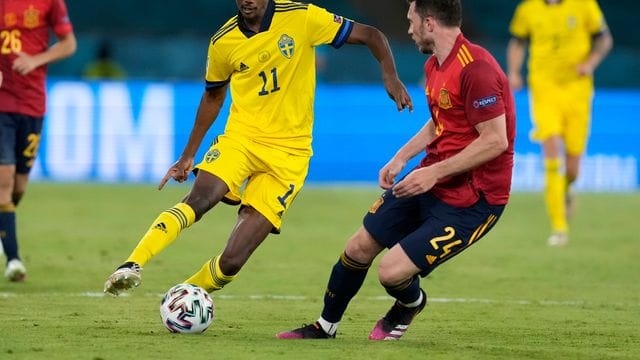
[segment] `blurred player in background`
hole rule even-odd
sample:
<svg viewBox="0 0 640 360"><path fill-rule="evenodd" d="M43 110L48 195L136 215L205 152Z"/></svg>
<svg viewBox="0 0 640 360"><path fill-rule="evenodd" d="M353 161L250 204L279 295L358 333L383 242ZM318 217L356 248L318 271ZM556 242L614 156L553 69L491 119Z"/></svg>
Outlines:
<svg viewBox="0 0 640 360"><path fill-rule="evenodd" d="M405 107L412 108L411 100L396 71L394 60L386 37L378 30L331 13L315 5L286 1L262 0L236 0L239 12L216 32L210 41L206 73L206 85L188 142L180 158L169 170L160 184L161 189L170 178L183 183L193 169L195 154L203 138L220 111L229 86L232 100L229 118L223 135L217 137L197 169L196 179L191 190L182 201L159 215L126 261L106 281L104 291L115 295L140 284L142 266L171 243L182 230L190 226L220 201L240 205L237 222L222 253L207 261L198 272L184 282L197 285L210 292L221 289L235 277L253 252L270 233L279 233L283 216L302 187L307 174L312 148L313 104L315 93L315 46L329 44L336 48L346 44L365 44L380 64L385 88L400 112Z"/></svg>
<svg viewBox="0 0 640 360"><path fill-rule="evenodd" d="M84 79L91 80L123 80L126 76L126 72L114 57L113 45L111 41L107 39L103 39L98 45L95 58L84 67L82 75Z"/></svg>
<svg viewBox="0 0 640 360"><path fill-rule="evenodd" d="M19 256L16 229L16 208L25 191L30 171L37 153L45 110L45 94L46 64L71 56L76 50L76 40L64 0L31 1L13 0L1 0L0 5L0 69L4 80L0 89L0 236L7 261L5 276L12 281L23 281L26 275L26 269ZM59 40L49 47L49 33L51 29Z"/></svg>
<svg viewBox="0 0 640 360"><path fill-rule="evenodd" d="M528 77L533 124L532 139L542 143L545 174L545 200L552 231L547 243L551 246L561 246L568 242L568 215L572 213L573 201L569 188L579 174L580 159L585 150L590 127L591 105L594 91L593 72L612 48L613 41L602 12L595 0L525 0L518 5L510 26L512 37L507 49L508 75L512 89L516 91L523 87L522 70L527 43L529 47Z"/></svg>
<svg viewBox="0 0 640 360"><path fill-rule="evenodd" d="M378 272L380 283L396 301L386 315L376 323L369 336L370 340L397 340L406 332L413 319L426 305L427 296L420 286L420 279L479 240L496 224L509 198L513 163L515 128L515 108L507 78L492 55L483 48L468 41L461 32L462 13L460 0L409 0L409 33L422 53L433 54L425 63L427 101L432 117L414 137L408 141L379 172L379 185L386 190L365 215L362 227L348 240L345 250L333 268L324 297L324 307L320 317L315 323L276 335L283 339L334 338L339 323L350 301L360 288L375 257L385 248L389 249L380 260ZM395 184L395 179L410 159L426 149L426 157L408 175Z"/></svg>

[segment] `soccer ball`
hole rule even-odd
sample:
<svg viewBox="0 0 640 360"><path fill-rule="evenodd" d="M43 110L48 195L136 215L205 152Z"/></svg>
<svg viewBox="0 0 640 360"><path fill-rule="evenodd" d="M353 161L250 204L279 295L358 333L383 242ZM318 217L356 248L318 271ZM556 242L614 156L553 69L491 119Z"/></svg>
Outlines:
<svg viewBox="0 0 640 360"><path fill-rule="evenodd" d="M162 300L160 306L160 313L162 322L167 329L174 333L202 333L209 327L213 320L214 316L214 305L212 300L208 293L203 289L197 286L190 284L178 284L167 291Z"/></svg>

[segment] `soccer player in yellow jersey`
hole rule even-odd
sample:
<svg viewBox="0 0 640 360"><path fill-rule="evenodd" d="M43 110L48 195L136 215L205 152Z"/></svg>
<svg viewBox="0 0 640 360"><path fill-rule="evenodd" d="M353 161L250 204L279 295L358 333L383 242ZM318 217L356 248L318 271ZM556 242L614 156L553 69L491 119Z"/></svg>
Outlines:
<svg viewBox="0 0 640 360"><path fill-rule="evenodd" d="M532 139L541 143L544 158L545 180L545 200L552 231L547 243L551 246L561 246L569 242L567 216L571 211L572 200L569 191L579 172L580 159L585 149L590 126L591 104L594 91L593 84L593 72L612 48L613 41L605 20L596 0L525 0L518 5L510 25L511 40L508 45L507 56L508 75L511 87L514 91L523 87L521 72L528 42L529 53L528 78L533 124Z"/></svg>
<svg viewBox="0 0 640 360"><path fill-rule="evenodd" d="M279 233L283 216L302 187L308 170L311 148L315 83L315 45L330 44L336 48L346 44L365 44L380 64L385 88L399 111L407 107L412 111L412 103L405 87L398 77L389 44L383 33L376 29L333 14L315 5L275 0L236 0L239 12L214 34L209 45L206 73L206 84L189 139L179 159L171 166L159 186L160 190L170 178L183 183L193 169L195 154L204 136L219 113L229 86L232 99L230 113L223 136L219 136L198 165L196 179L190 192L177 204L159 215L125 262L105 282L104 291L115 295L140 284L142 267L153 257L169 245L182 230L190 226L220 201L240 205L237 222L222 253L206 262L198 272L184 282L197 285L210 292L221 289L235 277L252 253L270 233Z"/></svg>

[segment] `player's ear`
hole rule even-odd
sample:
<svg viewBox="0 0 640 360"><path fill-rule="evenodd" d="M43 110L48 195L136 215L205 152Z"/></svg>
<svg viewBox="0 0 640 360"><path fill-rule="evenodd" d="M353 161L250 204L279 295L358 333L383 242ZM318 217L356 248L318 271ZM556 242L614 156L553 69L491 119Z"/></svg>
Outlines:
<svg viewBox="0 0 640 360"><path fill-rule="evenodd" d="M424 23L426 28L429 32L433 32L435 27L435 18L431 16L426 16L423 20Z"/></svg>

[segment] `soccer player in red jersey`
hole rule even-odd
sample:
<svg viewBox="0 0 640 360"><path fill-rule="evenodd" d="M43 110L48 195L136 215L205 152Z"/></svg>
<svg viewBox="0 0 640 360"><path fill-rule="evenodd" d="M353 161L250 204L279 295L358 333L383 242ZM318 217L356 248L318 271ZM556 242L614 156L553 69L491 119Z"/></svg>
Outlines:
<svg viewBox="0 0 640 360"><path fill-rule="evenodd" d="M3 80L0 89L0 236L7 261L5 276L12 281L23 281L26 275L26 270L19 257L16 230L15 209L26 189L29 173L37 153L45 110L45 90L46 64L71 56L76 51L76 40L64 0L1 0L0 5L0 70ZM52 29L59 40L49 47L49 33Z"/></svg>
<svg viewBox="0 0 640 360"><path fill-rule="evenodd" d="M396 301L386 315L376 323L369 336L370 340L397 340L406 332L411 321L426 306L427 296L420 286L420 279L479 240L495 225L509 199L514 153L515 119L514 101L505 75L496 61L487 50L468 41L461 32L461 0L409 0L409 33L421 52L433 55L425 62L426 92L431 118L395 155L379 172L379 185L386 190L365 215L362 227L347 241L346 248L333 268L324 297L324 307L320 318L315 323L278 334L278 338L294 339L309 338L332 338L349 302L358 291L374 258L385 248L389 249L380 260L378 274L380 283ZM416 168L399 181L395 182L408 161L426 148L426 155Z"/></svg>

